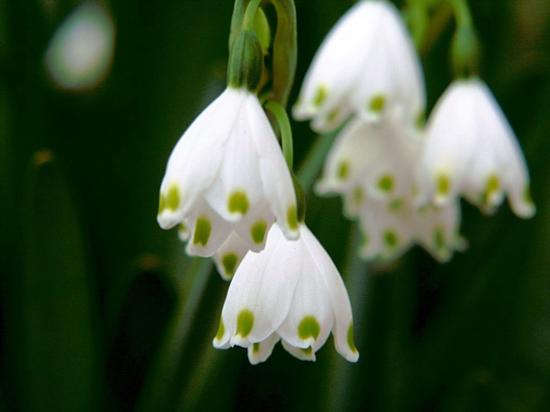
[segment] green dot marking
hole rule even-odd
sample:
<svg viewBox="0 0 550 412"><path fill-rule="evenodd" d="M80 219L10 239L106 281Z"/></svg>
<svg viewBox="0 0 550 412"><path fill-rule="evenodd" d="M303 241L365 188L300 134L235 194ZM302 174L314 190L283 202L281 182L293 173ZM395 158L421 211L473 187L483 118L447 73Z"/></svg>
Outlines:
<svg viewBox="0 0 550 412"><path fill-rule="evenodd" d="M334 123L339 117L340 113L340 109L336 108L334 109L328 113L327 118L327 122L330 124Z"/></svg>
<svg viewBox="0 0 550 412"><path fill-rule="evenodd" d="M328 96L328 91L326 87L322 85L317 88L317 90L313 99L313 104L316 108L317 107L321 106L326 100Z"/></svg>
<svg viewBox="0 0 550 412"><path fill-rule="evenodd" d="M399 199L394 199L389 203L389 207L390 211L395 212L399 211L403 206L404 202L405 201L401 198L397 198Z"/></svg>
<svg viewBox="0 0 550 412"><path fill-rule="evenodd" d="M222 256L222 264L226 275L231 276L234 274L237 266L238 260L238 256L234 253L228 253Z"/></svg>
<svg viewBox="0 0 550 412"><path fill-rule="evenodd" d="M253 241L257 244L261 244L264 240L267 227L267 223L265 221L261 220L253 224L251 228L251 234Z"/></svg>
<svg viewBox="0 0 550 412"><path fill-rule="evenodd" d="M339 163L337 170L337 178L342 181L346 180L349 176L350 171L350 167L349 162L348 162L344 160Z"/></svg>
<svg viewBox="0 0 550 412"><path fill-rule="evenodd" d="M260 343L256 342L257 343L253 343L253 353L257 354L258 353L260 352Z"/></svg>
<svg viewBox="0 0 550 412"><path fill-rule="evenodd" d="M353 329L353 325L351 322L347 332L347 343L350 350L355 353L356 351L357 353L357 349L355 345L354 338Z"/></svg>
<svg viewBox="0 0 550 412"><path fill-rule="evenodd" d="M298 335L300 339L305 340L311 337L316 340L320 332L320 326L318 322L314 316L307 316L303 318L298 326Z"/></svg>
<svg viewBox="0 0 550 412"><path fill-rule="evenodd" d="M254 315L249 309L244 309L240 311L237 320L237 332L242 338L246 338L250 333L253 327L254 323Z"/></svg>
<svg viewBox="0 0 550 412"><path fill-rule="evenodd" d="M166 199L161 193L159 199L159 203L158 214L160 215L166 208Z"/></svg>
<svg viewBox="0 0 550 412"><path fill-rule="evenodd" d="M217 333L215 337L216 340L221 340L223 337L225 333L225 329L224 324L222 319L220 319L219 325Z"/></svg>
<svg viewBox="0 0 550 412"><path fill-rule="evenodd" d="M532 206L533 202L530 190L530 186L528 185L526 185L523 192L523 198L526 203Z"/></svg>
<svg viewBox="0 0 550 412"><path fill-rule="evenodd" d="M438 250L443 250L446 248L445 235L444 230L440 227L438 227L434 229L433 235L433 239L435 247Z"/></svg>
<svg viewBox="0 0 550 412"><path fill-rule="evenodd" d="M484 192L483 199L485 204L489 204L490 198L500 190L500 180L498 176L494 174L491 174L487 179Z"/></svg>
<svg viewBox="0 0 550 412"><path fill-rule="evenodd" d="M297 230L298 228L298 222L297 209L295 205L291 205L287 210L287 223L290 229L293 230Z"/></svg>
<svg viewBox="0 0 550 412"><path fill-rule="evenodd" d="M389 193L393 191L395 184L395 183L394 179L392 175L387 174L380 177L377 184L379 189L380 190L385 193Z"/></svg>
<svg viewBox="0 0 550 412"><path fill-rule="evenodd" d="M398 242L398 236L396 232L392 230L386 230L384 233L384 241L385 245L389 248L394 248L397 246Z"/></svg>
<svg viewBox="0 0 550 412"><path fill-rule="evenodd" d="M169 210L174 211L178 209L180 202L180 195L178 186L174 185L172 185L169 189L167 193L165 201L166 201L166 206Z"/></svg>
<svg viewBox="0 0 550 412"><path fill-rule="evenodd" d="M311 347L304 348L300 348L301 352L305 354L306 355L311 355L313 351L312 347L310 346Z"/></svg>
<svg viewBox="0 0 550 412"><path fill-rule="evenodd" d="M449 177L445 174L439 174L436 179L436 190L438 195L445 196L449 194L451 186L451 183Z"/></svg>
<svg viewBox="0 0 550 412"><path fill-rule="evenodd" d="M386 103L386 99L384 95L379 94L379 95L374 96L370 101L368 105L370 111L375 113L379 113L383 111L385 107Z"/></svg>
<svg viewBox="0 0 550 412"><path fill-rule="evenodd" d="M364 192L362 188L360 187L355 187L353 191L353 199L356 204L362 204L362 203L364 199Z"/></svg>
<svg viewBox="0 0 550 412"><path fill-rule="evenodd" d="M235 191L229 196L228 201L228 208L229 212L234 213L238 213L244 215L248 212L249 204L248 199L246 193L239 191Z"/></svg>
<svg viewBox="0 0 550 412"><path fill-rule="evenodd" d="M196 221L194 234L193 239L193 244L198 245L206 246L208 242L211 232L211 224L207 217L199 217Z"/></svg>

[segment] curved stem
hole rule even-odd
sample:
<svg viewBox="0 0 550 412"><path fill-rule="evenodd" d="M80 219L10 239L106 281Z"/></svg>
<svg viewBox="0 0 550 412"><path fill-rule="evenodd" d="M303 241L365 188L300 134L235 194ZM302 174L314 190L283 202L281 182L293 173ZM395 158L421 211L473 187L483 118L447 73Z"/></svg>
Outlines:
<svg viewBox="0 0 550 412"><path fill-rule="evenodd" d="M457 26L468 27L472 26L472 19L467 0L448 0L453 9L455 15Z"/></svg>
<svg viewBox="0 0 550 412"><path fill-rule="evenodd" d="M291 171L293 170L293 141L292 132L289 120L286 112L281 104L275 101L271 100L266 103L265 108L271 112L274 116L277 122L278 127L281 135L282 147L283 153L288 166Z"/></svg>
<svg viewBox="0 0 550 412"><path fill-rule="evenodd" d="M249 31L254 31L254 25L256 14L262 0L251 0L246 9L243 20L242 29Z"/></svg>

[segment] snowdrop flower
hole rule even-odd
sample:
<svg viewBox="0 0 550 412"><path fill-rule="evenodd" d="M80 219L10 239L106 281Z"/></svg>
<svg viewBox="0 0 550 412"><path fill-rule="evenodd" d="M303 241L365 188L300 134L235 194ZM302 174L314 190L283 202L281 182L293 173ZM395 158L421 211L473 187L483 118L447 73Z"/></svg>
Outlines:
<svg viewBox="0 0 550 412"><path fill-rule="evenodd" d="M361 254L365 259L381 259L385 260L398 258L416 243L421 245L436 259L441 262L447 261L452 257L453 251L464 249L464 240L459 236L460 216L459 201L452 202L447 206L439 208L431 205L418 209L411 198L394 201L388 205L375 199L366 199L360 214L360 224L363 236L363 242Z"/></svg>
<svg viewBox="0 0 550 412"><path fill-rule="evenodd" d="M198 116L177 143L169 159L165 175L161 185L158 221L162 228L168 229L180 224L179 234L182 239L188 240L187 251L190 255L211 256L220 249L216 260L224 276L230 277L245 251L250 249L257 251L263 249L267 232L274 221L278 223L288 239L295 239L299 236L295 194L292 179L274 133L256 95L246 89L229 87Z"/></svg>
<svg viewBox="0 0 550 412"><path fill-rule="evenodd" d="M345 14L327 36L317 53L305 78L298 101L293 112L296 119L312 119L312 128L317 131L329 131L338 127L351 113L358 113L368 120L376 120L386 115L398 115L414 123L424 111L425 105L424 81L420 64L410 37L405 28L397 9L387 1L361 1Z"/></svg>
<svg viewBox="0 0 550 412"><path fill-rule="evenodd" d="M345 204L345 214L349 217L355 217L361 208L366 196L389 202L394 202L410 195L415 182L415 176L422 145L422 137L417 130L400 122L391 121L378 123L365 122L360 118L356 118L349 123L338 136L327 157L323 176L316 186L316 191L322 195L334 193L343 195Z"/></svg>
<svg viewBox="0 0 550 412"><path fill-rule="evenodd" d="M349 298L343 282L333 262L318 241L304 224L299 225L300 236L298 241L289 241L275 224L269 232L265 248L261 253L248 252L241 263L231 283L222 312L219 330L213 341L214 347L223 349L237 345L248 348L248 356L252 365L264 361L270 356L275 344L280 340L287 351L300 359L315 361L315 354L323 345L332 331L336 349L343 357L352 362L357 361L359 354L353 341L352 314Z"/></svg>
<svg viewBox="0 0 550 412"><path fill-rule="evenodd" d="M529 175L521 150L513 131L487 86L480 79L456 80L441 97L430 117L427 127L427 137L422 164L422 194L424 202L432 200L438 205L444 205L453 201L460 194L464 194L467 199L489 213L494 212L508 194L511 207L517 216L527 218L533 216L535 209L529 193Z"/></svg>
<svg viewBox="0 0 550 412"><path fill-rule="evenodd" d="M47 68L53 80L62 88L76 90L92 88L105 78L112 61L114 50L114 24L106 10L97 3L87 2L80 6L66 19L55 33L48 47L45 58Z"/></svg>

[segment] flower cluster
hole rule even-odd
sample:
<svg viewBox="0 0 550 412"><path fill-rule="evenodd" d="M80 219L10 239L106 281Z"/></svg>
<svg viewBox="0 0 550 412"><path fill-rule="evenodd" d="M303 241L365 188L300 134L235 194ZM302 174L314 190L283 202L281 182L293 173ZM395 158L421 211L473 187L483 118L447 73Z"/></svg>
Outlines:
<svg viewBox="0 0 550 412"><path fill-rule="evenodd" d="M316 188L319 194L340 194L343 198L345 216L358 219L365 239L361 252L365 258L394 259L417 242L440 261L446 261L466 244L459 234L460 220L460 196L464 197L487 213L493 213L507 194L513 210L519 217L531 217L535 210L529 195L529 177L521 151L513 132L488 88L481 80L475 77L454 81L438 102L426 125L421 125L425 108L425 88L421 67L412 42L395 7L385 0L375 1L363 0L348 11L328 35L314 59L305 79L294 113L296 119L310 119L314 130L322 132L342 127L328 156L323 175Z"/></svg>
<svg viewBox="0 0 550 412"><path fill-rule="evenodd" d="M187 242L187 254L214 258L220 275L231 282L222 313L219 331L213 342L216 348L226 348L237 345L248 348L249 361L254 364L267 360L279 339L288 352L301 360L315 360L315 355L332 331L336 349L347 360L355 362L359 355L353 340L352 312L348 295L340 274L324 249L305 225L291 172L291 160L283 154L275 132L258 97L264 53L254 31L249 30L251 16L257 15L260 1L250 1L244 16L239 16L239 2L235 8L234 25L243 24L242 31L232 33L227 89L199 115L179 140L170 156L160 191L158 222L163 229L177 227L180 239ZM265 106L281 108L273 111L287 119L279 103L272 101ZM277 124L281 134L289 132L285 125ZM283 146L288 143L287 136L282 136Z"/></svg>

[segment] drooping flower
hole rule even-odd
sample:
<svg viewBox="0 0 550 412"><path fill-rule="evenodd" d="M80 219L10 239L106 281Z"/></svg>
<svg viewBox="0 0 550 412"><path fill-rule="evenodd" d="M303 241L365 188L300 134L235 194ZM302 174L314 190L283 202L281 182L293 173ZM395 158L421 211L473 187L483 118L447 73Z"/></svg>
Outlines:
<svg viewBox="0 0 550 412"><path fill-rule="evenodd" d="M114 43L115 31L114 24L109 14L99 3L91 2L85 2L67 17L55 33L48 47L45 57L46 66L50 75L57 85L65 89L78 90L92 88L104 79L110 67L114 52Z"/></svg>
<svg viewBox="0 0 550 412"><path fill-rule="evenodd" d="M415 244L419 244L440 262L448 261L454 252L464 248L464 242L459 233L460 221L460 206L458 200L444 207L436 207L431 205L420 208L416 207L410 196L388 204L375 199L366 199L359 214L360 225L363 236L363 242L361 254L365 259L380 259L385 260L397 258L404 253Z"/></svg>
<svg viewBox="0 0 550 412"><path fill-rule="evenodd" d="M214 347L223 349L237 345L248 348L249 361L253 364L265 361L270 355L276 343L281 340L284 348L293 355L304 360L315 360L315 354L323 345L332 331L336 349L347 361L356 362L359 355L353 340L352 313L347 291L335 265L318 241L304 224L299 224L300 238L294 242L285 238L277 225L273 225L269 232L265 249L260 253L249 252L242 261L232 281L223 307L218 335L213 340Z"/></svg>
<svg viewBox="0 0 550 412"><path fill-rule="evenodd" d="M158 222L165 230L180 224L180 238L188 240L187 251L190 255L211 256L223 245L226 253L218 256L219 267L225 266L224 276L231 276L245 250L261 250L264 246L266 234L274 221L278 223L288 239L295 239L299 236L296 206L296 198L291 176L274 133L256 95L247 90L229 87L199 115L180 139L171 154L161 186ZM234 244L236 249L230 250Z"/></svg>
<svg viewBox="0 0 550 412"><path fill-rule="evenodd" d="M494 212L507 194L511 207L517 216L528 218L534 214L535 208L529 193L529 175L521 150L513 131L488 87L480 79L456 80L441 97L429 119L425 147L422 164L421 195L424 202L434 201L438 205L448 204L461 194L488 213Z"/></svg>
<svg viewBox="0 0 550 412"><path fill-rule="evenodd" d="M411 195L415 183L416 171L423 141L422 137L416 129L400 122L388 121L377 123L366 122L360 118L355 118L345 127L338 136L327 157L322 179L316 185L317 192L323 195L330 194L341 194L344 199L346 216L355 217L361 208L365 198L369 196L392 204Z"/></svg>
<svg viewBox="0 0 550 412"><path fill-rule="evenodd" d="M396 8L387 1L364 1L359 2L345 14L327 36L317 53L305 78L298 101L294 109L295 118L303 120L312 119L312 128L317 131L329 131L334 129L353 113L357 113L368 120L375 120L390 115L398 115L414 123L424 111L425 105L424 81L420 64L410 37Z"/></svg>

